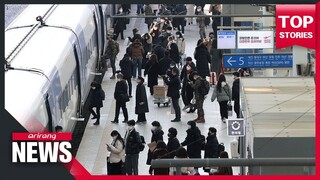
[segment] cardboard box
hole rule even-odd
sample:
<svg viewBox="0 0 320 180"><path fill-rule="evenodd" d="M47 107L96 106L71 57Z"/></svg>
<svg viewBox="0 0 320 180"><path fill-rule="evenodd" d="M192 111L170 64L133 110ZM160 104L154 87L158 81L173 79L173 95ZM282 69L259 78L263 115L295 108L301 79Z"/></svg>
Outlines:
<svg viewBox="0 0 320 180"><path fill-rule="evenodd" d="M153 87L154 92L153 97L156 99L162 99L166 98L167 92L167 86L161 85L157 85Z"/></svg>

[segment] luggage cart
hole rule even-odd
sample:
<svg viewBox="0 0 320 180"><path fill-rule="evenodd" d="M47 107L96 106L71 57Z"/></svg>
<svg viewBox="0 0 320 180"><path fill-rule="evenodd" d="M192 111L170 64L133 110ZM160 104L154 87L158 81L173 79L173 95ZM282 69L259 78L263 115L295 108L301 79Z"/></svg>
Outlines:
<svg viewBox="0 0 320 180"><path fill-rule="evenodd" d="M159 108L161 104L162 104L165 106L163 107L168 107L170 102L168 98L158 98L160 99L155 99L153 100L155 105L156 103L158 106Z"/></svg>
<svg viewBox="0 0 320 180"><path fill-rule="evenodd" d="M155 105L156 104L157 104L159 108L162 103L165 107L168 107L170 102L166 95L167 91L167 86L165 85L157 85L153 87L154 89L154 95L153 93L154 100L153 100Z"/></svg>

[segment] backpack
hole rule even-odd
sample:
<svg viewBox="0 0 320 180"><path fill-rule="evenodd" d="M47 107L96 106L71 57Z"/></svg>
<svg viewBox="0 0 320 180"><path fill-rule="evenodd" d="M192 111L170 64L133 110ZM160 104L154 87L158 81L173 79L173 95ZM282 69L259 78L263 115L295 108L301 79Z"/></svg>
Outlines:
<svg viewBox="0 0 320 180"><path fill-rule="evenodd" d="M141 140L141 144L139 146L139 150L142 151L143 151L145 147L145 142L146 144L145 139L141 134L140 136Z"/></svg>
<svg viewBox="0 0 320 180"><path fill-rule="evenodd" d="M218 143L218 156L220 157L221 152L225 150L225 148L224 143L220 143L219 145Z"/></svg>
<svg viewBox="0 0 320 180"><path fill-rule="evenodd" d="M205 79L201 79L201 84L199 88L199 91L200 95L204 96L208 94L210 89L210 83L206 80Z"/></svg>

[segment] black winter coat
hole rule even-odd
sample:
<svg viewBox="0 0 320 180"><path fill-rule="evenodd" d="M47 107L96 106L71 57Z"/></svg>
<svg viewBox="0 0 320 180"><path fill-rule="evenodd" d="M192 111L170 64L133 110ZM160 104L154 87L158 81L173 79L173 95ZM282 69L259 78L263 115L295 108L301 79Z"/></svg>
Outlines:
<svg viewBox="0 0 320 180"><path fill-rule="evenodd" d="M148 61L145 68L144 74L145 76L148 75L148 87L152 88L154 85L158 85L158 77L159 73L160 69L159 71L159 66L158 62L152 64L152 62L150 61Z"/></svg>
<svg viewBox="0 0 320 180"><path fill-rule="evenodd" d="M161 149L163 148L159 149L155 149L154 153L152 155L152 159L168 159L167 155L168 151L165 149ZM155 175L169 175L169 168L153 168L154 174Z"/></svg>
<svg viewBox="0 0 320 180"><path fill-rule="evenodd" d="M127 84L125 80L120 80L122 81L118 81L116 84L115 88L114 97L116 100L117 101L123 102L123 100L121 96L121 94L128 94L128 88Z"/></svg>
<svg viewBox="0 0 320 180"><path fill-rule="evenodd" d="M217 138L216 135L211 135L207 137L207 141L205 145L205 151L204 158L217 158L219 157L218 148L219 143Z"/></svg>
<svg viewBox="0 0 320 180"><path fill-rule="evenodd" d="M170 58L177 64L179 64L180 60L179 50L177 44L175 43L171 43L170 46L170 51L169 49L170 53Z"/></svg>
<svg viewBox="0 0 320 180"><path fill-rule="evenodd" d="M103 107L103 101L105 98L105 93L102 89L100 84L98 84L95 90L92 90L91 93L90 106L93 107L101 107L99 108Z"/></svg>
<svg viewBox="0 0 320 180"><path fill-rule="evenodd" d="M201 77L208 76L210 76L210 72L209 68L208 63L211 63L211 57L206 46L204 44L200 44L197 48L196 46L194 57L196 60L196 65L198 72Z"/></svg>
<svg viewBox="0 0 320 180"><path fill-rule="evenodd" d="M167 156L171 159L173 159L175 157L176 151L176 150L180 148L180 144L179 140L175 137L173 138L169 138L168 141L167 145L167 149L170 154Z"/></svg>
<svg viewBox="0 0 320 180"><path fill-rule="evenodd" d="M160 61L165 55L165 51L166 49L161 46L162 45L156 44L153 46L154 54L155 54L157 55L157 59Z"/></svg>
<svg viewBox="0 0 320 180"><path fill-rule="evenodd" d="M127 54L125 54L122 60L121 59L119 65L121 69L121 73L123 74L124 78L124 79L128 79L132 78L132 71L133 63L130 59L129 55Z"/></svg>
<svg viewBox="0 0 320 180"><path fill-rule="evenodd" d="M235 100L239 101L240 95L240 91L239 93L240 88L239 85L240 81L239 77L238 79L235 79L233 83L232 90L232 100L236 101Z"/></svg>
<svg viewBox="0 0 320 180"><path fill-rule="evenodd" d="M181 81L180 80L179 76L177 76L179 75L168 78L163 78L165 83L169 86L168 87L167 96L173 98L180 98Z"/></svg>
<svg viewBox="0 0 320 180"><path fill-rule="evenodd" d="M201 146L202 142L201 137L201 132L198 127L194 127L192 128L187 130L187 136L183 142L180 144L183 146L187 145L187 151L189 158L201 158Z"/></svg>
<svg viewBox="0 0 320 180"><path fill-rule="evenodd" d="M125 137L126 137L125 142L126 142L125 147L125 153L128 154L139 154L140 150L139 147L142 142L140 136L139 132L137 132L134 128L131 132L130 131L128 136L126 133ZM125 132L127 133L129 132Z"/></svg>
<svg viewBox="0 0 320 180"><path fill-rule="evenodd" d="M190 76L190 73L188 73L187 68L188 65L191 67L191 72L197 71L197 69L194 63L192 62L191 64L185 64L182 69L180 76L181 81L183 81L183 85L184 84L188 82L188 78L190 80L188 76Z"/></svg>
<svg viewBox="0 0 320 180"><path fill-rule="evenodd" d="M163 58L159 60L160 71L160 75L165 75L167 71L170 67L170 63L173 61L170 57L166 56L164 57Z"/></svg>
<svg viewBox="0 0 320 180"><path fill-rule="evenodd" d="M114 32L117 33L125 30L126 28L126 19L124 18L116 18L115 16L113 25L114 29ZM125 15L123 14L116 14L119 15Z"/></svg>
<svg viewBox="0 0 320 180"><path fill-rule="evenodd" d="M155 131L151 131L152 133L151 142L157 142L161 140L162 141L163 141L163 137L164 131L163 133L162 129L156 129ZM149 149L148 153L147 162L146 164L151 165L152 155L153 157L153 151L152 153Z"/></svg>
<svg viewBox="0 0 320 180"><path fill-rule="evenodd" d="M140 114L144 113L149 112L148 105L147 97L145 87L142 83L141 83L137 85L136 90L136 99L135 114ZM145 103L141 105L138 103L140 103L142 102Z"/></svg>

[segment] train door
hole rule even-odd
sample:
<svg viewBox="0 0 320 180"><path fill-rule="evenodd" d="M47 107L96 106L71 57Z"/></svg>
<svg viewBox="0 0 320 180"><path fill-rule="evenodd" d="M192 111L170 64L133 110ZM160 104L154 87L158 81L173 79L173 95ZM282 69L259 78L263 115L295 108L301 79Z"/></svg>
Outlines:
<svg viewBox="0 0 320 180"><path fill-rule="evenodd" d="M100 56L102 56L104 52L102 51L104 51L105 41L105 23L106 21L103 14L102 6L100 5L98 6L99 8L100 24L101 36L102 48L101 46L102 50Z"/></svg>
<svg viewBox="0 0 320 180"><path fill-rule="evenodd" d="M80 60L77 51L77 47L75 44L73 47L74 55L76 62L76 71L75 76L76 74L75 81L75 86L78 91L78 99L77 110L77 114L78 118L81 117L82 117L83 113L84 99L82 99L81 87L81 82L80 65Z"/></svg>
<svg viewBox="0 0 320 180"><path fill-rule="evenodd" d="M53 123L52 114L49 101L49 94L47 93L45 97L45 102L46 110L48 118L48 121L46 129L50 132L53 132Z"/></svg>
<svg viewBox="0 0 320 180"><path fill-rule="evenodd" d="M97 45L97 50L98 56L96 64L97 64L96 67L99 68L98 65L100 63L98 63L100 55L101 55L102 52L103 54L103 49L99 49L101 48L99 41L100 43L99 38L99 33L101 36L101 32L99 32L99 28L100 29L98 25L99 22L95 14L95 12L93 12L93 17L94 21L95 29L94 33Z"/></svg>

